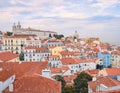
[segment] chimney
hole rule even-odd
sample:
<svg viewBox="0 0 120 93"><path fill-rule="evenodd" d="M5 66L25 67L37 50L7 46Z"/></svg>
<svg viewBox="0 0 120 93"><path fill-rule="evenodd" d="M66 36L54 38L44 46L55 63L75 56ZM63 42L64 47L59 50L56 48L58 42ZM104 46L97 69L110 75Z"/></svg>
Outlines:
<svg viewBox="0 0 120 93"><path fill-rule="evenodd" d="M42 72L42 76L49 78L51 78L51 71L48 69L43 69Z"/></svg>
<svg viewBox="0 0 120 93"><path fill-rule="evenodd" d="M93 75L92 81L96 81L98 79L94 76Z"/></svg>
<svg viewBox="0 0 120 93"><path fill-rule="evenodd" d="M21 62L23 61L19 61L19 64L23 63Z"/></svg>

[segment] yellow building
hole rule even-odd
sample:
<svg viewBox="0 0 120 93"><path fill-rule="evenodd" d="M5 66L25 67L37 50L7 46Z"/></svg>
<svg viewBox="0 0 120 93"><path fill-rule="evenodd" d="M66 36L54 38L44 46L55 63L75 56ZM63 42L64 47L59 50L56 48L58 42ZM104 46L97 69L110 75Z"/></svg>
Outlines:
<svg viewBox="0 0 120 93"><path fill-rule="evenodd" d="M55 55L60 57L61 56L60 52L63 51L61 47L55 46L54 46L50 48L51 55Z"/></svg>
<svg viewBox="0 0 120 93"><path fill-rule="evenodd" d="M3 40L3 47L4 51L10 51L17 54L21 53L22 50L24 45L26 44L26 38L25 37L21 37L12 36L8 37L5 37Z"/></svg>

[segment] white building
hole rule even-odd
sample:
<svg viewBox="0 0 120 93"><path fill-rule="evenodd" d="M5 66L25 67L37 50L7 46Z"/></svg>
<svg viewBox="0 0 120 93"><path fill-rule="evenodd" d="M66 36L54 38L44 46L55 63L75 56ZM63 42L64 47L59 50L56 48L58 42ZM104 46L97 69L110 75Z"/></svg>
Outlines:
<svg viewBox="0 0 120 93"><path fill-rule="evenodd" d="M118 90L120 89L120 82L114 79L107 77L103 77L101 78L100 78L94 81L88 82L88 93L98 92L112 93L113 90ZM118 92L115 93L119 93L120 91ZM105 92L105 91L106 91L107 92ZM116 91L114 91L114 92L115 92Z"/></svg>
<svg viewBox="0 0 120 93"><path fill-rule="evenodd" d="M92 60L93 59L89 60L84 60L84 61L79 63L80 71L89 70L97 69L96 68L96 64L94 59Z"/></svg>
<svg viewBox="0 0 120 93"><path fill-rule="evenodd" d="M45 38L49 37L50 33L52 37L53 35L58 33L51 31L46 31L33 29L29 27L27 28L22 28L20 22L18 22L17 26L14 22L14 24L12 28L13 33L16 34L34 34L41 38Z"/></svg>
<svg viewBox="0 0 120 93"><path fill-rule="evenodd" d="M45 57L46 58L50 55L50 51L49 53L48 49L44 48L39 48L32 46L27 46L29 47L25 47L24 52L24 61L29 62L34 62L41 61L45 61Z"/></svg>
<svg viewBox="0 0 120 93"><path fill-rule="evenodd" d="M40 39L36 37L37 38L26 38L26 46L30 46L41 47L41 40Z"/></svg>
<svg viewBox="0 0 120 93"><path fill-rule="evenodd" d="M65 66L69 66L69 67L71 71L71 73L81 72L85 70L91 70L96 69L96 62L95 64L94 60L90 59L92 60L83 60L79 58L64 58L60 61L62 61L62 65Z"/></svg>
<svg viewBox="0 0 120 93"><path fill-rule="evenodd" d="M61 61L58 56L49 56L48 59L48 63L50 67L58 68L63 66L62 65Z"/></svg>
<svg viewBox="0 0 120 93"><path fill-rule="evenodd" d="M62 42L55 39L53 40L49 40L47 43L47 48L49 48L53 46L59 46L57 47L61 46Z"/></svg>
<svg viewBox="0 0 120 93"><path fill-rule="evenodd" d="M10 73L10 72L9 72L5 70L1 71L0 72L0 76L1 74L0 79L0 93L4 93L2 92L7 88L9 88L9 91L12 92L13 92L13 87L14 89L13 84L14 80L15 82L15 75ZM10 74L7 74L12 76L7 76L7 75L4 77L3 78L3 74L7 73L5 74L9 73Z"/></svg>
<svg viewBox="0 0 120 93"><path fill-rule="evenodd" d="M71 74L73 74L80 71L79 64L81 61L81 59L77 58L64 58L60 61L62 61L62 65L64 66L68 66L70 68Z"/></svg>
<svg viewBox="0 0 120 93"><path fill-rule="evenodd" d="M111 59L112 67L120 67L120 51L113 51L111 54Z"/></svg>

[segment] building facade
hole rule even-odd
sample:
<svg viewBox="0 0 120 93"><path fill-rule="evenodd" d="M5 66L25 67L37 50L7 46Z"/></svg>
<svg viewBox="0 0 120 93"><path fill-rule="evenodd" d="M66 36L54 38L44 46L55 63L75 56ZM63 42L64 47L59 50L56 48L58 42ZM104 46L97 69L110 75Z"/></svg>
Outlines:
<svg viewBox="0 0 120 93"><path fill-rule="evenodd" d="M118 51L113 51L111 54L111 61L112 67L118 67L119 69L120 65L120 52Z"/></svg>
<svg viewBox="0 0 120 93"><path fill-rule="evenodd" d="M32 46L28 46L30 47L25 47L24 52L24 61L29 62L34 62L45 61L45 57L46 59L50 54L50 53L47 49L43 48L39 48Z"/></svg>
<svg viewBox="0 0 120 93"><path fill-rule="evenodd" d="M58 33L51 31L46 31L33 29L29 27L27 28L22 28L20 22L18 22L17 26L14 22L14 24L12 28L13 33L16 34L34 34L38 36L40 38L48 38L50 34L52 37L53 35Z"/></svg>
<svg viewBox="0 0 120 93"><path fill-rule="evenodd" d="M111 54L110 54L106 52L99 52L98 54L98 58L102 59L103 63L104 68L105 67L107 67L111 66Z"/></svg>
<svg viewBox="0 0 120 93"><path fill-rule="evenodd" d="M20 37L10 36L12 37L5 37L3 40L3 50L6 51L10 51L17 54L20 54L23 49L23 47L26 43L26 38Z"/></svg>

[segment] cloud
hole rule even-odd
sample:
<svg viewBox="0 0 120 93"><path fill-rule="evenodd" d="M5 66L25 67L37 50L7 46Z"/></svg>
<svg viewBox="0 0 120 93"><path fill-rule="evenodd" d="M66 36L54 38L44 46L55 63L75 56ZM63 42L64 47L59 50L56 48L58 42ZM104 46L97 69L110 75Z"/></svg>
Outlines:
<svg viewBox="0 0 120 93"><path fill-rule="evenodd" d="M94 3L93 2L92 7L99 7L103 9L106 8L108 8L117 4L120 4L120 0L96 0L96 3Z"/></svg>
<svg viewBox="0 0 120 93"><path fill-rule="evenodd" d="M23 27L27 27L29 26L36 29L51 30L68 35L68 32L70 32L70 34L74 33L75 30L78 30L81 35L81 37L88 36L95 36L99 35L100 37L105 38L105 34L106 36L110 30L113 34L114 32L112 31L117 31L117 35L120 26L119 17L120 19L120 14L118 5L120 4L120 0L7 0L9 1L5 0L4 1L0 1L0 14L1 12L0 19L0 25L1 25L0 29L2 30L6 29L11 30L11 25L9 26L7 25L14 22L21 21Z"/></svg>

